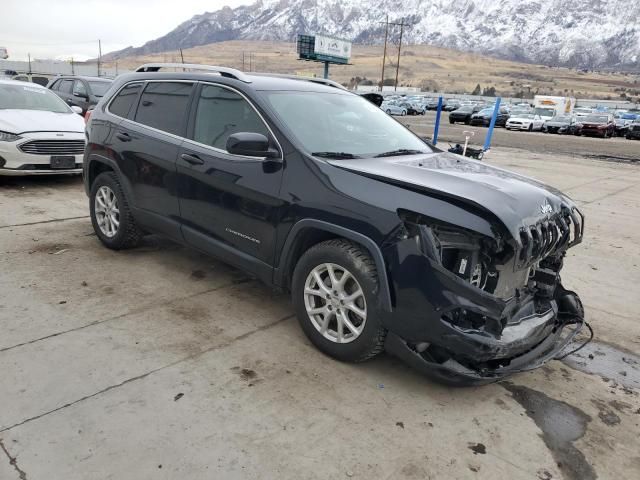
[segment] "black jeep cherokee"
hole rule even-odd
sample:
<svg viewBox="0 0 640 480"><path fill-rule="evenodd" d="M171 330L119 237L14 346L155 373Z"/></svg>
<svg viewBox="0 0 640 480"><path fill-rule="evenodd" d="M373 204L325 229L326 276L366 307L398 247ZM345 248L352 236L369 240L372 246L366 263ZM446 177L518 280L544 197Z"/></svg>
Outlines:
<svg viewBox="0 0 640 480"><path fill-rule="evenodd" d="M386 350L441 381L460 384L491 382L508 374L537 367L557 355L585 323L578 295L564 289L559 276L566 250L583 239L583 217L569 197L534 180L433 148L365 99L330 81L245 73L221 67L153 64L118 78L93 113L87 128L88 141L83 168L93 227L102 243L113 250L136 246L145 232L159 233L231 263L275 287L290 292L303 331L321 351L343 361L362 361ZM159 72L162 67L178 68L180 72Z"/></svg>

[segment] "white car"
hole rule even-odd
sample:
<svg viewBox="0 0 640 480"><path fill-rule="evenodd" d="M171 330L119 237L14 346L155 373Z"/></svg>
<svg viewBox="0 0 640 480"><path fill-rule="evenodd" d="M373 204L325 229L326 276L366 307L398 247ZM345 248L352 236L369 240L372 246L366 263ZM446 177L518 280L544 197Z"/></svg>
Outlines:
<svg viewBox="0 0 640 480"><path fill-rule="evenodd" d="M506 123L506 129L511 130L521 130L532 131L536 130L541 131L543 127L545 121L540 115L534 114L518 114L509 118Z"/></svg>
<svg viewBox="0 0 640 480"><path fill-rule="evenodd" d="M0 175L36 175L82 173L82 165L85 142L85 123L80 114L82 110L78 107L70 107L59 97L46 88L36 84L10 80L0 80Z"/></svg>

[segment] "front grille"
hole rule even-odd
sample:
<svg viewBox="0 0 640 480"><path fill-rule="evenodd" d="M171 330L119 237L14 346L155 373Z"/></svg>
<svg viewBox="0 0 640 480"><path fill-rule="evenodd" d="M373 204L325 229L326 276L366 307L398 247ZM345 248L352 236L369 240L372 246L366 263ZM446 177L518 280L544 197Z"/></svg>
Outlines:
<svg viewBox="0 0 640 480"><path fill-rule="evenodd" d="M84 153L85 140L33 140L20 145L19 149L25 153L40 155L75 155Z"/></svg>
<svg viewBox="0 0 640 480"><path fill-rule="evenodd" d="M517 268L519 269L536 263L548 256L579 243L582 239L584 224L584 217L576 208L571 211L565 210L560 214L523 229L520 233L520 240L521 246L517 260Z"/></svg>

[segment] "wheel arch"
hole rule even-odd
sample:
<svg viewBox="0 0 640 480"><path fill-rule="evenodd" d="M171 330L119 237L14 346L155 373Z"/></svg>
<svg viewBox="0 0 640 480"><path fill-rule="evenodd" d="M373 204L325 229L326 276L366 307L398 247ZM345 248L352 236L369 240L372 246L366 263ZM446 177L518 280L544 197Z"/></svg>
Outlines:
<svg viewBox="0 0 640 480"><path fill-rule="evenodd" d="M125 192L127 197L131 198L131 194L130 185L125 176L121 172L117 162L110 158L94 154L89 157L85 169L85 177L84 181L86 194L89 195L92 186L97 176L104 172L111 171L115 173L118 177L121 185Z"/></svg>
<svg viewBox="0 0 640 480"><path fill-rule="evenodd" d="M350 240L364 248L371 256L378 272L379 287L380 291L379 300L379 305L384 311L392 312L392 306L390 290L384 258L378 245L369 237L345 227L320 220L312 219L302 219L293 226L288 234L283 246L282 253L278 266L274 271L274 282L278 287L289 288L294 268L298 260L307 249L316 244L332 238L343 238Z"/></svg>

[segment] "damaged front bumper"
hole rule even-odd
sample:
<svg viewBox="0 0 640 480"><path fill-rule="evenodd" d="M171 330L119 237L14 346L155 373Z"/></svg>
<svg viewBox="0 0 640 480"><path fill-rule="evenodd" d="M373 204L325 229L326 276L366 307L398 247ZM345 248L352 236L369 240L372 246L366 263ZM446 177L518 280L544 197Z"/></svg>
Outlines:
<svg viewBox="0 0 640 480"><path fill-rule="evenodd" d="M585 324L582 304L578 296L562 286L558 273L542 268L530 278L529 283L539 280L540 286L517 289L515 296L506 300L485 291L452 274L420 251L412 241L402 241L387 250L395 299L395 309L383 321L388 330L385 347L387 351L434 379L452 385L476 385L494 382L512 374L534 369L557 357L581 330ZM518 272L528 272L530 267L525 265L526 269L517 271L512 280L521 282L529 276Z"/></svg>
<svg viewBox="0 0 640 480"><path fill-rule="evenodd" d="M451 350L443 349L451 355L445 361L438 361L428 353L428 344L408 342L393 332L388 333L385 344L386 351L399 358L412 367L435 380L451 385L467 386L491 383L513 374L535 369L558 356L582 329L585 323L581 312L577 310L572 313L566 312L559 315L552 311L545 314L527 319L518 324L504 329L500 338L487 336L482 331L459 331L445 339L445 343L453 341L463 353L459 358ZM486 361L478 361L476 369L467 361L461 364L460 357L479 359L483 357ZM576 296L571 302L579 301ZM575 295L572 291L567 294Z"/></svg>

